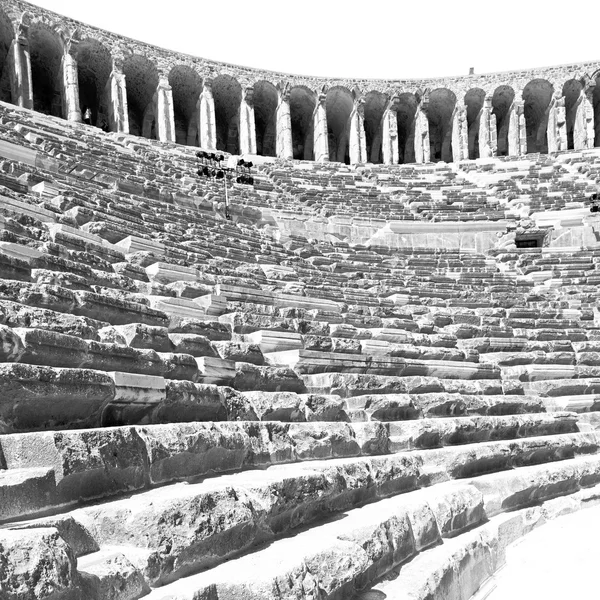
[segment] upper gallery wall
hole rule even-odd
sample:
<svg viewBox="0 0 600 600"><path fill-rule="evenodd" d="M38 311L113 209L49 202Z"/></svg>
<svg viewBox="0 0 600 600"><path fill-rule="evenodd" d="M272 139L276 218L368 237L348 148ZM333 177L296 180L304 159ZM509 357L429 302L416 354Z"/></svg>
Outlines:
<svg viewBox="0 0 600 600"><path fill-rule="evenodd" d="M600 147L600 61L499 73L438 78L383 80L311 77L262 70L212 61L171 51L110 33L19 0L3 0L0 4L0 100L73 121L85 121L104 129L237 154L257 154L288 159L391 164L523 155L532 152L546 153Z"/></svg>

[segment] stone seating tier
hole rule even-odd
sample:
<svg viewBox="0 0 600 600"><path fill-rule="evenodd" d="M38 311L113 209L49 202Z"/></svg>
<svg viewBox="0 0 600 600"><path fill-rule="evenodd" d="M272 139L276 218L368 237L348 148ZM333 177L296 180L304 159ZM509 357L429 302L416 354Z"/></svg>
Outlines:
<svg viewBox="0 0 600 600"><path fill-rule="evenodd" d="M268 161L257 168L255 189L230 186L232 221L225 219L221 184L196 178L196 150L98 130L1 104L0 117L0 463L0 556L5 570L0 595L53 600L217 597L318 598L443 597L449 588L466 599L501 565L505 544L551 516L593 504L599 499L600 330L597 321L597 248L572 252L504 247L487 251L358 243L349 235L312 236L278 230L277 210L308 216L315 222L331 213L386 225L389 218L415 228L438 222L491 222L500 232L539 211L574 205L593 188L598 167L594 152L429 165L381 166ZM421 570L448 583L429 587Z"/></svg>

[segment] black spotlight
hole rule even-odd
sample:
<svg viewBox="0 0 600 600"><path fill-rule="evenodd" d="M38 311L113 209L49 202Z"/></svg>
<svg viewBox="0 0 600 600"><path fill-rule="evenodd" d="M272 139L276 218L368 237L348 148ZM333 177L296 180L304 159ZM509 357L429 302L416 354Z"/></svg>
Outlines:
<svg viewBox="0 0 600 600"><path fill-rule="evenodd" d="M253 164L251 161L249 161L245 163L246 168L252 168Z"/></svg>
<svg viewBox="0 0 600 600"><path fill-rule="evenodd" d="M224 177L224 171L220 170L218 170L216 174L216 179L223 179Z"/></svg>
<svg viewBox="0 0 600 600"><path fill-rule="evenodd" d="M239 159L237 165L238 166L243 167L245 165L245 161L243 159Z"/></svg>

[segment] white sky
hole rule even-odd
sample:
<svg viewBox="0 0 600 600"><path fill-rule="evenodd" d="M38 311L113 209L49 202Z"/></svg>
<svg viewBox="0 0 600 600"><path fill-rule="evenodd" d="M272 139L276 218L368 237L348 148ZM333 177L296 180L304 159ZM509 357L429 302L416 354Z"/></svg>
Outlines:
<svg viewBox="0 0 600 600"><path fill-rule="evenodd" d="M34 4L101 28L173 50L228 63L305 75L365 78L415 78L468 74L470 66L481 73L600 60L600 40L597 29L600 18L600 0L578 0L554 2L550 0L431 0L427 1L411 0L296 0L171 0L164 2L149 0L35 0Z"/></svg>

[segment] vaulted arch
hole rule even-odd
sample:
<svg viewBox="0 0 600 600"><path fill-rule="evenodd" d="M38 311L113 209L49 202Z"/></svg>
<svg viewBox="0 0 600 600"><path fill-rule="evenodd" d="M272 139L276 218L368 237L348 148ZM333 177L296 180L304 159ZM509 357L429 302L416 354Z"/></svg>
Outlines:
<svg viewBox="0 0 600 600"><path fill-rule="evenodd" d="M479 129L480 123L478 117L484 104L485 96L485 91L480 88L473 88L466 93L464 100L467 110L468 142L468 155L470 159L474 159L479 158Z"/></svg>
<svg viewBox="0 0 600 600"><path fill-rule="evenodd" d="M300 160L314 160L313 138L314 134L313 115L316 104L316 98L314 92L305 87L294 87L290 93L290 112L292 131L292 136L293 158Z"/></svg>
<svg viewBox="0 0 600 600"><path fill-rule="evenodd" d="M220 75L213 80L212 87L215 109L217 145L217 149L234 154L239 154L239 117L240 105L242 97L242 88L238 81L229 75Z"/></svg>
<svg viewBox="0 0 600 600"><path fill-rule="evenodd" d="M562 91L565 101L565 110L567 133L567 145L568 149L574 149L574 129L578 106L577 102L581 95L583 88L581 81L574 79L569 79L563 86Z"/></svg>
<svg viewBox="0 0 600 600"><path fill-rule="evenodd" d="M528 83L524 88L523 95L527 137L527 153L538 152L546 153L548 149L547 129L548 119L547 109L551 101L554 89L551 83L543 79L537 79Z"/></svg>
<svg viewBox="0 0 600 600"><path fill-rule="evenodd" d="M510 108L513 103L515 96L515 92L513 88L507 85L503 85L496 88L492 97L492 113L496 116L497 139L497 156L504 156L508 155L508 137L510 118Z"/></svg>
<svg viewBox="0 0 600 600"><path fill-rule="evenodd" d="M130 133L153 139L157 139L156 124L154 117L153 98L158 85L158 72L154 64L146 58L139 55L131 55L124 61L123 70L126 79L127 101L128 105Z"/></svg>
<svg viewBox="0 0 600 600"><path fill-rule="evenodd" d="M445 88L438 88L430 93L428 109L427 114L429 122L430 132L431 156L431 161L441 160L448 162L452 162L452 118L454 109L456 105L456 97L453 92Z"/></svg>
<svg viewBox="0 0 600 600"><path fill-rule="evenodd" d="M276 88L270 82L264 81L259 81L254 86L253 101L254 105L257 154L267 156L276 156L276 121L278 98L278 94Z"/></svg>
<svg viewBox="0 0 600 600"><path fill-rule="evenodd" d="M31 69L33 88L33 108L37 111L59 117L64 117L62 92L61 69L63 53L63 43L59 36L48 26L39 22L34 22L29 30L29 38Z"/></svg>
<svg viewBox="0 0 600 600"><path fill-rule="evenodd" d="M334 87L328 90L326 97L326 110L328 131L329 149L329 158L333 161L344 162L348 165L350 161L349 150L349 121L352 111L354 102L351 94L349 90L343 87Z"/></svg>
<svg viewBox="0 0 600 600"><path fill-rule="evenodd" d="M367 155L369 162L378 163L384 162L381 154L382 144L382 118L389 100L388 96L380 92L372 91L367 94L365 98L364 113L364 121Z"/></svg>
<svg viewBox="0 0 600 600"><path fill-rule="evenodd" d="M13 102L10 77L11 63L9 53L15 37L14 27L9 17L0 8L0 100L7 102Z"/></svg>
<svg viewBox="0 0 600 600"><path fill-rule="evenodd" d="M175 139L177 143L184 145L199 146L198 113L198 102L202 88L202 79L198 73L190 67L185 65L177 65L171 69L167 80L172 89L175 129Z"/></svg>
<svg viewBox="0 0 600 600"><path fill-rule="evenodd" d="M399 158L399 163L415 163L415 158L414 138L415 132L415 116L418 104L416 96L411 93L403 93L399 95L397 105L397 122L398 136Z"/></svg>
<svg viewBox="0 0 600 600"><path fill-rule="evenodd" d="M73 52L77 64L80 108L83 115L88 108L92 113L91 123L100 126L108 123L108 107L110 91L107 87L112 65L112 58L109 50L98 40L89 38L79 42Z"/></svg>

